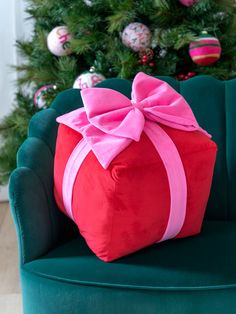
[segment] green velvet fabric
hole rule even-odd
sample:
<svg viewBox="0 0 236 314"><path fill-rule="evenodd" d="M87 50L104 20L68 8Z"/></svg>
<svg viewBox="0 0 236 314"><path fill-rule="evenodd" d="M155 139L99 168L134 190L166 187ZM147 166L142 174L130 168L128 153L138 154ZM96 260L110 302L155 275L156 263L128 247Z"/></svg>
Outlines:
<svg viewBox="0 0 236 314"><path fill-rule="evenodd" d="M74 313L93 314L147 314L175 314L236 313L236 253L234 249L236 242L236 203L234 199L236 167L236 129L235 125L236 109L235 103L236 79L224 82L205 76L200 76L186 81L178 82L169 77L161 77L185 97L195 114L201 126L213 135L213 139L218 145L218 153L212 189L207 208L206 219L202 233L198 236L185 239L175 240L155 245L111 263L105 263L96 258L87 247L73 223L58 211L53 194L53 160L57 131L56 117L82 106L80 92L75 89L64 91L57 97L50 108L35 115L30 122L28 138L19 150L17 157L18 168L11 175L9 188L11 208L16 227L19 246L21 281L23 293L24 314ZM101 82L98 87L114 88L130 97L131 81L111 79Z"/></svg>
<svg viewBox="0 0 236 314"><path fill-rule="evenodd" d="M228 182L228 193L229 215L230 219L236 219L236 209L235 202L236 180L236 132L235 128L236 106L236 91L235 80L227 82L225 89L225 94L226 106L225 111L226 131L225 129L226 135L226 143L225 141L226 149L227 172Z"/></svg>
<svg viewBox="0 0 236 314"><path fill-rule="evenodd" d="M236 307L236 288L223 289L175 290L155 290L133 289L107 287L97 286L79 285L55 280L51 280L34 274L23 269L21 272L22 286L24 292L23 297L24 309L24 313L37 314L135 314L234 314Z"/></svg>
<svg viewBox="0 0 236 314"><path fill-rule="evenodd" d="M115 287L127 289L166 290L182 290L215 289L236 287L236 272L235 268L236 254L236 250L228 250L236 244L236 222L220 222L206 221L201 234L197 236L160 243L109 263L105 263L96 257L86 244L84 240L80 237L59 246L49 252L36 260L25 264L24 269L43 277L50 279L77 284L83 284L91 286Z"/></svg>
<svg viewBox="0 0 236 314"><path fill-rule="evenodd" d="M219 81L209 77L197 77L193 80L190 80L180 84L180 92L189 103L200 125L208 131L213 136L213 140L217 143L218 147L217 159L215 167L213 183L207 209L207 218L212 219L230 219L230 208L228 202L228 181L226 153L226 109L225 90L225 86L227 83Z"/></svg>

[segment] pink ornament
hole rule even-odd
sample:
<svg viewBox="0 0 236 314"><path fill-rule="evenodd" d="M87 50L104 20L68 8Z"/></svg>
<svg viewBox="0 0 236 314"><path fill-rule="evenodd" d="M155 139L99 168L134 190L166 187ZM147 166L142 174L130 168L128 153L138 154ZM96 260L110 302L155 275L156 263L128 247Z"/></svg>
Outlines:
<svg viewBox="0 0 236 314"><path fill-rule="evenodd" d="M197 0L179 0L179 2L185 6L189 7L193 5L199 1Z"/></svg>
<svg viewBox="0 0 236 314"><path fill-rule="evenodd" d="M124 45L130 48L135 51L139 51L142 49L146 48L150 45L151 41L151 33L148 27L145 25L141 23L135 22L136 23L132 23L125 27L125 28L122 34L122 41Z"/></svg>
<svg viewBox="0 0 236 314"><path fill-rule="evenodd" d="M204 31L198 38L196 41L190 43L189 48L189 53L194 63L195 63L201 66L208 66L215 63L219 58L220 58L222 49L219 40L215 37L211 35Z"/></svg>
<svg viewBox="0 0 236 314"><path fill-rule="evenodd" d="M73 88L82 89L93 87L97 84L106 79L105 78L103 75L102 75L98 73L94 72L85 72L87 73L83 73L77 77L73 85Z"/></svg>
<svg viewBox="0 0 236 314"><path fill-rule="evenodd" d="M48 49L49 49L51 53L57 56L63 56L68 55L71 53L70 44L71 43L69 43L72 37L72 36L69 32L66 26L58 26L60 27L56 27L48 34L47 41Z"/></svg>

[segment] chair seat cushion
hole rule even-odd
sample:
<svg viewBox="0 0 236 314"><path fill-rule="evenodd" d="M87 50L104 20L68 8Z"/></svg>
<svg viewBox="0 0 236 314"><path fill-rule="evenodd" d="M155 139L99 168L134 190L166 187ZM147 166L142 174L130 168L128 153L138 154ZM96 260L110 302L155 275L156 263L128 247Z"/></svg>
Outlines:
<svg viewBox="0 0 236 314"><path fill-rule="evenodd" d="M112 263L105 263L98 259L90 250L84 241L80 236L77 238L59 246L40 258L24 265L23 269L39 276L58 281L82 285L90 285L95 286L140 289L173 290L189 290L231 288L236 286L236 252L235 248L236 242L236 222L223 222L205 221L203 227L202 233L198 236L182 239L176 239L158 244L158 249L153 245L131 255L122 258Z"/></svg>

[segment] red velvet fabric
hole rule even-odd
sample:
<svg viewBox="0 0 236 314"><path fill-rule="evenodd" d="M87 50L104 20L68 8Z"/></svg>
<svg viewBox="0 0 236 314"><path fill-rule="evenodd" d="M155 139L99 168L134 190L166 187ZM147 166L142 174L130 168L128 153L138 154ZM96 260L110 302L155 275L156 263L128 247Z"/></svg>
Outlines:
<svg viewBox="0 0 236 314"><path fill-rule="evenodd" d="M97 160L94 154L90 152L84 161L77 175L74 187L72 203L74 220L91 250L101 259L105 261L111 261L152 244L161 239L167 226L170 208L170 194L166 170L157 152L147 136L143 133L139 142L133 142L113 160L108 169L104 170ZM202 133L198 132L186 132L162 126L165 131L171 138L177 147L183 163L187 181L187 206L185 222L177 238L194 235L200 232L211 185L217 147L215 143ZM62 196L62 185L64 170L68 159L75 146L82 139L81 135L64 125L60 125L57 139L54 170L55 196L59 208L65 213Z"/></svg>

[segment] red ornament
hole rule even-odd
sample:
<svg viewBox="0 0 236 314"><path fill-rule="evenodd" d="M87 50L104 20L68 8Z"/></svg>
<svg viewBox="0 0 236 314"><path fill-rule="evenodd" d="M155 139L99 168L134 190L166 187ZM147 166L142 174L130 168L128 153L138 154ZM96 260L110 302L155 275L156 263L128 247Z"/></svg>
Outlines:
<svg viewBox="0 0 236 314"><path fill-rule="evenodd" d="M148 61L148 57L146 55L141 58L143 59L141 59L143 64L146 64Z"/></svg>
<svg viewBox="0 0 236 314"><path fill-rule="evenodd" d="M154 55L154 53L152 49L150 48L144 48L146 49L142 49L139 53L139 57L142 58L145 56L149 61L153 59Z"/></svg>
<svg viewBox="0 0 236 314"><path fill-rule="evenodd" d="M142 65L149 64L147 65L152 66L156 65L152 62L150 62L153 58L154 57L154 53L152 49L150 48L144 48L146 49L142 49L139 53L139 56L140 58L138 62L140 64L144 64ZM154 65L150 65L150 63L152 64Z"/></svg>
<svg viewBox="0 0 236 314"><path fill-rule="evenodd" d="M180 74L176 77L180 80L184 80L184 76L185 78L184 74Z"/></svg>
<svg viewBox="0 0 236 314"><path fill-rule="evenodd" d="M149 65L150 67L154 67L155 65L155 63L154 62L150 62Z"/></svg>
<svg viewBox="0 0 236 314"><path fill-rule="evenodd" d="M186 74L181 74L177 75L177 79L180 80L186 80L191 78L192 77L198 75L194 72L189 72Z"/></svg>
<svg viewBox="0 0 236 314"><path fill-rule="evenodd" d="M196 74L195 72L194 72L188 72L188 77L190 78L197 75Z"/></svg>

